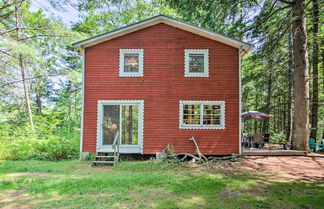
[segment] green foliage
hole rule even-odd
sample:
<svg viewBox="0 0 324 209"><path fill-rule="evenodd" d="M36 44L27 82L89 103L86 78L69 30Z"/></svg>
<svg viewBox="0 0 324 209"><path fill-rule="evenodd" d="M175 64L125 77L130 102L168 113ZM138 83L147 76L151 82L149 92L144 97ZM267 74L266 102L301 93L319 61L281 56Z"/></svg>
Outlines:
<svg viewBox="0 0 324 209"><path fill-rule="evenodd" d="M160 14L170 15L176 17L177 15L175 11L166 5L161 5L158 1L152 0L117 0L113 1L107 0L98 0L88 1L80 0L79 5L80 11L86 12L88 15L85 16L85 19L77 23L73 26L73 30L85 33L91 35L93 35L113 30L121 27L127 25L142 21L153 16ZM106 7L103 10L103 5Z"/></svg>
<svg viewBox="0 0 324 209"><path fill-rule="evenodd" d="M270 137L271 143L286 144L289 142L286 140L286 136L285 134L287 133L281 132L272 131L270 132L271 138Z"/></svg>
<svg viewBox="0 0 324 209"><path fill-rule="evenodd" d="M21 128L12 126L9 127L2 124L0 126L1 130L11 132L8 130L3 130L7 128L13 129L17 132L15 135L10 137L1 135L0 138L0 160L25 160L29 159L50 160L61 160L75 158L78 156L79 150L79 139L78 135L64 134L57 135L53 134L47 137L38 137L33 135L33 133L28 134L27 128L26 126Z"/></svg>
<svg viewBox="0 0 324 209"><path fill-rule="evenodd" d="M19 124L9 124L8 121L0 123L0 160L25 160L29 159L50 160L59 160L75 158L78 156L79 150L79 135L80 129L78 128L69 129L63 125L65 121L61 118L62 114L60 111L51 111L53 112L44 113L44 115L35 117L36 131L32 131L26 122Z"/></svg>

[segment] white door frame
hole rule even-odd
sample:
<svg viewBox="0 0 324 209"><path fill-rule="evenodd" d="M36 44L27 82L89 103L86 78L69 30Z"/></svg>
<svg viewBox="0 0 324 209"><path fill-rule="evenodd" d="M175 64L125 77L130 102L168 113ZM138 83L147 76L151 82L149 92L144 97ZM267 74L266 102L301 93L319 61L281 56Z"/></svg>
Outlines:
<svg viewBox="0 0 324 209"><path fill-rule="evenodd" d="M143 155L143 140L144 112L144 100L98 100L97 119L97 134L96 147L97 152L112 152L114 151L112 147L112 145L103 145L103 140L102 142L103 136L102 130L103 114L103 109L104 105L137 105L139 106L138 125L138 144L136 145L120 145L120 153L142 153ZM119 130L121 131L120 127Z"/></svg>

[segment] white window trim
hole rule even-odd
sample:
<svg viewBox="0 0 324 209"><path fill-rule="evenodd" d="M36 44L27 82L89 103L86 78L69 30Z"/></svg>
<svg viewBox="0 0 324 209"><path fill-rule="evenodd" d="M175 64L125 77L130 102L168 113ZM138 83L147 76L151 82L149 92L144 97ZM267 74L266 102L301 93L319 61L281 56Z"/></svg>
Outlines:
<svg viewBox="0 0 324 209"><path fill-rule="evenodd" d="M183 100L179 102L179 129L225 129L225 101L195 101L187 100ZM183 124L183 105L185 105L186 104L192 105L195 104L202 105L201 107L203 107L203 105L220 105L221 106L220 110L221 112L220 125L204 125L198 124L200 125L195 125ZM202 121L202 119L203 111L201 109L200 113L201 115L200 117Z"/></svg>
<svg viewBox="0 0 324 209"><path fill-rule="evenodd" d="M184 76L187 77L209 77L209 50L207 49L185 49L185 72ZM202 73L195 73L189 72L189 55L191 54L203 54L204 56L204 72Z"/></svg>
<svg viewBox="0 0 324 209"><path fill-rule="evenodd" d="M144 49L120 49L119 66L119 77L143 77L143 73L144 59ZM125 53L138 53L139 55L139 72L124 72L124 57Z"/></svg>
<svg viewBox="0 0 324 209"><path fill-rule="evenodd" d="M144 100L98 100L97 115L97 122L96 151L99 152L112 152L113 150L112 146L110 145L102 145L102 135L103 135L101 126L103 119L103 106L106 105L126 105L128 104L139 105L138 132L138 144L136 145L120 145L120 152L123 153L139 153L143 154L144 128Z"/></svg>

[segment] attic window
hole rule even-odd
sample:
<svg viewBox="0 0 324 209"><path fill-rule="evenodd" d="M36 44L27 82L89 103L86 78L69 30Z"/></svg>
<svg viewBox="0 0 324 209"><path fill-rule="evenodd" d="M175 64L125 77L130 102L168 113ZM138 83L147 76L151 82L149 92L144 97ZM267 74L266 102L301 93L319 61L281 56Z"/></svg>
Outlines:
<svg viewBox="0 0 324 209"><path fill-rule="evenodd" d="M179 128L182 129L225 129L225 101L180 101L179 112Z"/></svg>
<svg viewBox="0 0 324 209"><path fill-rule="evenodd" d="M119 61L120 65L119 76L122 77L142 77L143 75L143 58L144 50L142 49L120 49L120 59Z"/></svg>
<svg viewBox="0 0 324 209"><path fill-rule="evenodd" d="M208 49L186 49L185 52L185 77L209 77L209 66Z"/></svg>

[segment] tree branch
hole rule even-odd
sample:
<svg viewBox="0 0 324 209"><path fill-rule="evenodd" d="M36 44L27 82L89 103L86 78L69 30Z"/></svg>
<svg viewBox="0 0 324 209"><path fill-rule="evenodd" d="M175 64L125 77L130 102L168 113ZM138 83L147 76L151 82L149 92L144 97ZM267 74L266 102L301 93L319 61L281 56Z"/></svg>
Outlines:
<svg viewBox="0 0 324 209"><path fill-rule="evenodd" d="M19 30L40 30L45 28L46 27L32 28L24 27L20 27ZM8 30L1 33L0 34L1 35L5 35L3 34L9 33L13 31L17 30L17 28L13 28L13 29Z"/></svg>
<svg viewBox="0 0 324 209"><path fill-rule="evenodd" d="M277 9L271 13L271 12L273 9L276 3L276 1L272 6L270 11L269 14L258 23L256 27L255 25L254 27L253 26L249 28L244 32L246 32L253 29L253 28L258 28L259 26L265 22L275 14L280 11L286 9L290 7L291 6L287 5L283 7L281 7Z"/></svg>
<svg viewBox="0 0 324 209"><path fill-rule="evenodd" d="M14 5L16 3L8 4L5 3L0 9L0 11L6 8ZM17 4L19 4L25 1L26 0L20 0L22 1L18 1Z"/></svg>
<svg viewBox="0 0 324 209"><path fill-rule="evenodd" d="M51 37L56 38L63 37L67 37L69 36L64 36L52 35L40 34L38 35L32 36L19 39L19 41L22 41L35 38L40 37Z"/></svg>
<svg viewBox="0 0 324 209"><path fill-rule="evenodd" d="M60 74L56 75L52 74L44 74L46 75L42 75L26 78L24 79L27 80L31 80L36 79L41 77L56 76L60 76ZM3 83L0 87L2 87L13 84L25 81L22 79L20 80L8 82L4 84Z"/></svg>
<svg viewBox="0 0 324 209"><path fill-rule="evenodd" d="M292 5L294 2L286 0L278 0L281 2L287 4Z"/></svg>

